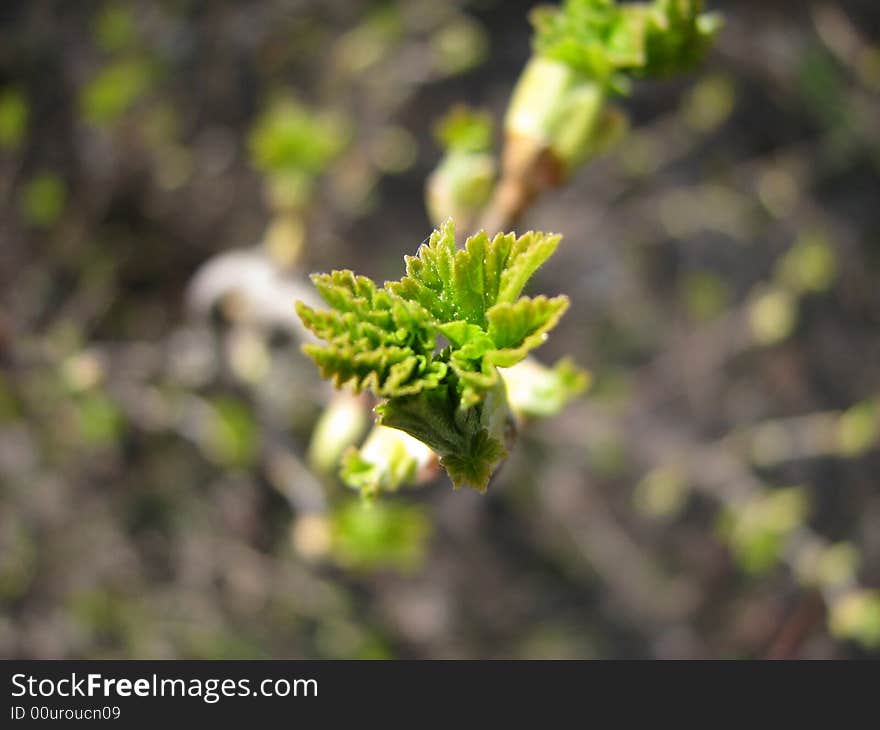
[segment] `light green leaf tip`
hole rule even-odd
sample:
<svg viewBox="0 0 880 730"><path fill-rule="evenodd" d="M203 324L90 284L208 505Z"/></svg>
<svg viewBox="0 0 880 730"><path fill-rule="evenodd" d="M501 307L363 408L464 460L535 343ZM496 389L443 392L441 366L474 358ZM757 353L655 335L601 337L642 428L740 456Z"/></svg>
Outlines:
<svg viewBox="0 0 880 730"><path fill-rule="evenodd" d="M546 418L557 414L570 402L590 387L591 379L590 373L576 366L570 358L564 358L551 367L544 366L533 358L529 357L510 368L506 368L501 372L506 384L510 406L514 413L522 416Z"/></svg>

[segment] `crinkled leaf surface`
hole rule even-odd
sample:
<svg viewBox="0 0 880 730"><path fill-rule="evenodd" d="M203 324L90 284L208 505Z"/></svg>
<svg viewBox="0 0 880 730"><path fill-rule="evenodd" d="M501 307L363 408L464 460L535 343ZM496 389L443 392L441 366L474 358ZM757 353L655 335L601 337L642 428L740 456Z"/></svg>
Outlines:
<svg viewBox="0 0 880 730"><path fill-rule="evenodd" d="M453 222L447 221L414 256L406 256L406 276L379 289L372 281L346 270L313 276L313 282L331 310L316 311L299 301L296 308L303 322L324 344L306 344L305 351L317 364L323 377L332 379L338 388L349 383L356 391L367 389L387 401L377 408L380 423L408 432L435 450L455 483L485 489L489 476L506 453L503 433L507 411L506 401L496 395L504 387L496 368L513 366L541 343L569 305L566 297L520 297L526 282L557 248L560 236L542 233L500 234L491 239L484 231L468 238L462 250L456 246ZM450 344L437 352L438 336Z"/></svg>

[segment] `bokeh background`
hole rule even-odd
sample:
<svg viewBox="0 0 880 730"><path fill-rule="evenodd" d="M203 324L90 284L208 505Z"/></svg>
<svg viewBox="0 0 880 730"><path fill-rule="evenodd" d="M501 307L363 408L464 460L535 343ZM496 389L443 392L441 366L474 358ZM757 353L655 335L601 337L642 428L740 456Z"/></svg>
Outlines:
<svg viewBox="0 0 880 730"><path fill-rule="evenodd" d="M355 493L308 468L309 435L331 393L302 355L293 305L309 271L349 267L381 280L399 276L402 253L412 253L430 231L423 183L441 155L431 129L452 104L463 100L501 115L529 50L528 2L513 0L359 2L328 0L66 2L8 0L0 9L0 656L38 658L366 658L879 657L880 631L880 12L874 0L709 2L728 22L700 70L675 81L641 83L622 101L633 127L624 142L530 209L520 227L562 232L564 244L531 285L534 291L569 294L573 306L539 356L546 362L569 354L593 374L591 390L555 419L530 424L487 495L452 491L445 478L388 497L364 512ZM332 155L315 152L307 206L285 207L291 191L272 171L303 108L315 115Z"/></svg>

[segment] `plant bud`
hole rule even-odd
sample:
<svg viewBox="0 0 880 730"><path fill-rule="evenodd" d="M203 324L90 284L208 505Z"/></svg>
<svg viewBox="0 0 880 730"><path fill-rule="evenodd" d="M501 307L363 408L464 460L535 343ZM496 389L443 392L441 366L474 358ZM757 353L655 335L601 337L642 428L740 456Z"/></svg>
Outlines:
<svg viewBox="0 0 880 730"><path fill-rule="evenodd" d="M421 483L431 478L436 472L437 458L433 451L420 441L397 429L375 425L360 450L350 448L343 459L341 474L343 481L351 487L359 490L364 497L376 496L380 491L394 491L403 486Z"/></svg>
<svg viewBox="0 0 880 730"><path fill-rule="evenodd" d="M367 424L367 407L365 398L338 391L334 396L319 419L314 429L308 453L309 465L319 473L330 474L336 469L344 452L360 438Z"/></svg>
<svg viewBox="0 0 880 730"><path fill-rule="evenodd" d="M536 157L543 151L549 150L561 165L566 176L575 168L597 152L598 131L602 128L606 97L603 87L565 63L536 55L527 64L514 91L505 120L505 130L508 141L522 139L521 146L531 145L531 156Z"/></svg>
<svg viewBox="0 0 880 730"><path fill-rule="evenodd" d="M438 226L450 217L458 221L459 225L466 230L472 228L473 223L491 195L496 175L496 164L492 155L487 153L471 153L452 150L445 157L439 166L428 178L426 188L426 203L433 225Z"/></svg>

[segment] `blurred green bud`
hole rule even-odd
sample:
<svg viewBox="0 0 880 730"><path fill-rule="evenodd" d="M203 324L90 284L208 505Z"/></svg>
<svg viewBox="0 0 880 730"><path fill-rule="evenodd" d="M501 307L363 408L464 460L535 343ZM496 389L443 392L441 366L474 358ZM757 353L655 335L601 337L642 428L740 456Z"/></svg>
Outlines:
<svg viewBox="0 0 880 730"><path fill-rule="evenodd" d="M478 153L490 152L492 148L493 136L493 121L490 111L473 109L463 104L457 104L445 115L441 118L435 127L434 134L437 140L447 152Z"/></svg>
<svg viewBox="0 0 880 730"><path fill-rule="evenodd" d="M67 195L67 188L63 179L53 172L45 171L35 175L23 187L21 199L21 211L28 224L38 228L51 228L61 215L66 207Z"/></svg>
<svg viewBox="0 0 880 730"><path fill-rule="evenodd" d="M870 649L880 647L880 591L863 589L847 593L835 601L830 608L829 623L829 628L832 634L839 638L855 641Z"/></svg>
<svg viewBox="0 0 880 730"><path fill-rule="evenodd" d="M492 155L455 152L448 153L426 181L426 204L432 224L438 227L449 218L455 219L464 230L470 229L480 212L488 201L492 193L497 172L495 159Z"/></svg>
<svg viewBox="0 0 880 730"><path fill-rule="evenodd" d="M703 13L703 0L656 0L652 3L618 3L613 0L565 0L562 5L537 8L531 16L536 31L534 43L535 53L564 63L606 88L619 92L627 91L629 76L659 76L682 72L699 62L720 27L720 16Z"/></svg>
<svg viewBox="0 0 880 730"><path fill-rule="evenodd" d="M702 132L709 132L719 127L729 118L735 107L736 99L736 91L731 79L723 75L716 74L705 77L697 82L687 96L682 106L682 115L685 121L692 129Z"/></svg>
<svg viewBox="0 0 880 730"><path fill-rule="evenodd" d="M400 10L396 5L382 3L368 11L366 17L351 30L339 37L332 50L333 64L339 73L348 77L362 77L386 59L398 45L405 32Z"/></svg>
<svg viewBox="0 0 880 730"><path fill-rule="evenodd" d="M738 564L747 572L756 574L765 572L777 564L782 556L787 539L805 520L808 510L807 498L802 489L796 487L769 491L753 496L743 504L729 507L719 516L718 533L730 548Z"/></svg>
<svg viewBox="0 0 880 730"><path fill-rule="evenodd" d="M729 285L720 277L711 271L694 271L684 275L679 282L679 296L689 316L694 320L700 322L706 322L718 316L725 310L730 298Z"/></svg>
<svg viewBox="0 0 880 730"><path fill-rule="evenodd" d="M491 153L493 132L492 118L489 112L473 110L464 105L456 105L435 127L435 136L446 151L439 165L428 178L426 186L426 203L432 223L438 227L451 216L464 229L470 229L492 194L497 172L496 161Z"/></svg>
<svg viewBox="0 0 880 730"><path fill-rule="evenodd" d="M866 401L855 405L843 413L838 419L835 434L835 440L838 451L841 455L851 457L863 454L875 447L880 439L880 414L877 403L871 401Z"/></svg>
<svg viewBox="0 0 880 730"><path fill-rule="evenodd" d="M545 366L533 358L529 357L512 367L503 369L501 373L506 385L508 402L512 411L517 415L535 417L549 417L558 413L572 400L581 394L589 387L592 377L588 372L578 367L568 358L561 359L551 368Z"/></svg>
<svg viewBox="0 0 880 730"><path fill-rule="evenodd" d="M435 33L430 40L433 64L442 75L453 75L463 73L479 65L486 57L488 49L488 40L482 25L467 16L462 16Z"/></svg>
<svg viewBox="0 0 880 730"><path fill-rule="evenodd" d="M757 344L767 346L779 343L789 337L797 322L798 305L795 297L785 290L772 288L760 292L752 298L748 308L748 319L753 338Z"/></svg>
<svg viewBox="0 0 880 730"><path fill-rule="evenodd" d="M15 89L5 89L0 94L0 149L13 149L18 147L24 138L27 128L29 113L29 109L26 99L22 93Z"/></svg>
<svg viewBox="0 0 880 730"><path fill-rule="evenodd" d="M565 0L562 5L536 8L531 17L535 29L533 57L526 67L515 89L505 124L509 144L521 144L515 140L524 139L538 151L549 150L562 167L563 175L568 174L578 165L606 149L626 130L626 118L618 111L606 108L606 98L613 93L626 93L631 77L666 75L687 69L699 61L719 26L718 17L702 14L702 0L656 0L652 4L640 3L619 4L613 0ZM538 153L520 153L514 157L537 157Z"/></svg>
<svg viewBox="0 0 880 730"><path fill-rule="evenodd" d="M415 505L402 505L387 501L365 502L361 500L353 500L346 503L335 510L331 517L331 549L334 559L346 568L365 570L387 568L408 571L416 569L423 561L430 532L430 523L422 508Z"/></svg>
<svg viewBox="0 0 880 730"><path fill-rule="evenodd" d="M777 267L777 279L790 291L795 294L815 293L827 290L833 282L837 272L835 254L826 236L819 231L810 231L800 235L795 243L780 260Z"/></svg>
<svg viewBox="0 0 880 730"><path fill-rule="evenodd" d="M111 52L123 49L135 40L136 32L135 20L132 14L131 9L117 4L109 4L94 17L93 30L95 41L104 51Z"/></svg>
<svg viewBox="0 0 880 730"><path fill-rule="evenodd" d="M75 429L75 441L78 446L83 445L97 447L105 447L112 446L117 443L125 426L123 415L118 405L105 393L99 390L93 390L79 394L73 401L75 417L73 422Z"/></svg>
<svg viewBox="0 0 880 730"><path fill-rule="evenodd" d="M294 98L284 97L274 101L256 121L250 135L249 146L253 165L262 172L291 179L299 177L309 180L323 171L329 163L342 151L348 140L349 132L343 118L328 112L318 112L311 110Z"/></svg>
<svg viewBox="0 0 880 730"><path fill-rule="evenodd" d="M372 497L383 491L394 491L403 486L418 483L431 475L437 463L437 457L431 449L405 432L376 424L360 449L349 448L342 461L341 477L347 485L360 491L363 497Z"/></svg>
<svg viewBox="0 0 880 730"><path fill-rule="evenodd" d="M97 74L81 91L79 101L81 111L87 122L98 125L110 124L115 121L131 108L151 88L155 75L155 69L149 61L139 58L133 58L116 62L102 68Z"/></svg>
<svg viewBox="0 0 880 730"><path fill-rule="evenodd" d="M859 562L859 556L855 547L850 542L840 542L832 545L816 547L812 549L807 548L799 554L796 570L799 579L807 585L828 589L837 589L852 584L855 580Z"/></svg>
<svg viewBox="0 0 880 730"><path fill-rule="evenodd" d="M367 403L363 397L340 391L335 393L314 427L308 453L308 462L315 471L325 474L335 473L346 450L360 439L366 428L369 418Z"/></svg>
<svg viewBox="0 0 880 730"><path fill-rule="evenodd" d="M704 0L656 0L649 6L645 6L644 64L641 70L644 75L658 76L679 73L687 70L699 63L722 25L721 15L714 13L703 13Z"/></svg>
<svg viewBox="0 0 880 730"><path fill-rule="evenodd" d="M643 515L656 519L670 519L678 515L686 504L689 490L686 476L682 469L674 465L656 468L647 474L638 484L633 494L634 505Z"/></svg>

